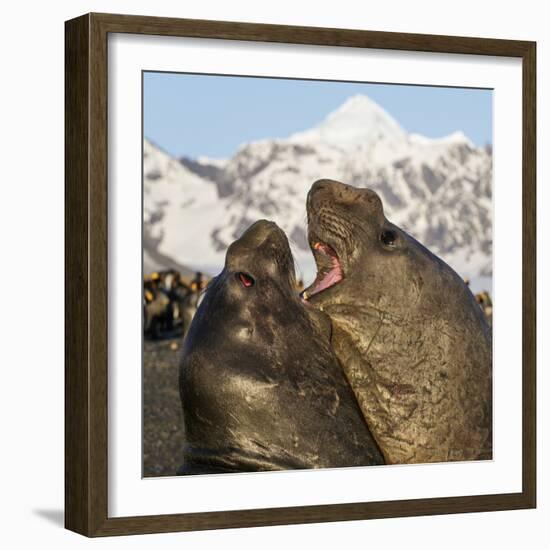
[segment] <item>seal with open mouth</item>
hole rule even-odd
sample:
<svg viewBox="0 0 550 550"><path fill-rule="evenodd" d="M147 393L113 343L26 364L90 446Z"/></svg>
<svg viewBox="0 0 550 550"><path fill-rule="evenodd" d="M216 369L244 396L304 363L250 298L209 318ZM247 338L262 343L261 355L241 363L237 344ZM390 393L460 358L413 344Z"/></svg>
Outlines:
<svg viewBox="0 0 550 550"><path fill-rule="evenodd" d="M492 346L490 329L470 290L452 269L413 238L385 218L381 200L375 192L330 180L319 180L313 184L307 199L308 237L318 268L316 280L303 292L303 298L329 315L332 322L332 344L358 399L366 420L388 463L413 463L492 458Z"/></svg>
<svg viewBox="0 0 550 550"><path fill-rule="evenodd" d="M255 223L228 250L224 269L209 285L185 339L180 368L180 392L183 409L186 441L182 474L360 466L383 464L383 458L366 424L356 399L330 346L330 319L302 301L294 290L294 265L286 236L274 223L261 220Z"/></svg>

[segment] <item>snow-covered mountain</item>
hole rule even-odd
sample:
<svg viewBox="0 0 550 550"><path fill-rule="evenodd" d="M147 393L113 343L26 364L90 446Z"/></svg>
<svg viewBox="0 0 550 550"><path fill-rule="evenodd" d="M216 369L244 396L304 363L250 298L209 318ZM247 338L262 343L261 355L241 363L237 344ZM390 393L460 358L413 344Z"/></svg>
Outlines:
<svg viewBox="0 0 550 550"><path fill-rule="evenodd" d="M290 237L299 268L307 283L314 277L315 268L306 240L305 197L312 183L318 178L333 178L350 184L372 188L382 197L387 217L402 227L440 256L462 275L473 280L483 277L486 287L492 272L492 155L490 149L475 147L461 131L440 139L431 139L406 132L388 113L365 95L350 98L316 127L292 135L285 139L267 139L242 145L232 158L225 160L172 158L146 139L144 146L144 256L152 268L163 267L159 258L169 258L183 265L213 273L222 269L226 247L257 219L266 218L276 221Z"/></svg>

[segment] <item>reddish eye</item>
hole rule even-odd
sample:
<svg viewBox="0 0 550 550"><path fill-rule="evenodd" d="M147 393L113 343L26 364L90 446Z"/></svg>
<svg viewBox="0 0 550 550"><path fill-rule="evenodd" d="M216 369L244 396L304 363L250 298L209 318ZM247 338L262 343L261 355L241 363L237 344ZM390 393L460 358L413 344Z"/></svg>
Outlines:
<svg viewBox="0 0 550 550"><path fill-rule="evenodd" d="M249 275L245 273L241 272L237 273L238 278L241 282L244 287L248 288L254 285L254 279Z"/></svg>

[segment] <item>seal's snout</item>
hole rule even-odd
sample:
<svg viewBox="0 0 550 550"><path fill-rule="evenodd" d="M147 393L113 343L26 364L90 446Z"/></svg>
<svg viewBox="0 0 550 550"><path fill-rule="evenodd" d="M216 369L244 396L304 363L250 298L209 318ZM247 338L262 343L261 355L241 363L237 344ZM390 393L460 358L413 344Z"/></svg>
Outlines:
<svg viewBox="0 0 550 550"><path fill-rule="evenodd" d="M288 242L286 236L276 223L266 220L259 220L249 227L238 241L245 248L251 249L259 247L269 243L284 248L288 246Z"/></svg>
<svg viewBox="0 0 550 550"><path fill-rule="evenodd" d="M283 231L273 222L265 220L259 220L250 226L239 239L231 244L226 255L226 267L231 271L246 271L252 273L261 271L266 265L273 264L277 258L291 256L290 249L287 238Z"/></svg>
<svg viewBox="0 0 550 550"><path fill-rule="evenodd" d="M270 221L266 220L259 220L251 225L247 230L243 236L248 235L259 242L263 241L271 235L280 233L282 232L275 222Z"/></svg>
<svg viewBox="0 0 550 550"><path fill-rule="evenodd" d="M307 197L307 207L308 211L318 208L324 199L329 199L333 196L335 188L339 185L345 185L333 180L322 179L314 182L309 191Z"/></svg>
<svg viewBox="0 0 550 550"><path fill-rule="evenodd" d="M308 212L314 212L319 210L322 206L337 203L345 206L360 203L368 205L374 211L382 211L382 204L380 199L374 191L366 188L359 188L348 185L338 181L327 179L322 179L314 182L308 194L307 201Z"/></svg>

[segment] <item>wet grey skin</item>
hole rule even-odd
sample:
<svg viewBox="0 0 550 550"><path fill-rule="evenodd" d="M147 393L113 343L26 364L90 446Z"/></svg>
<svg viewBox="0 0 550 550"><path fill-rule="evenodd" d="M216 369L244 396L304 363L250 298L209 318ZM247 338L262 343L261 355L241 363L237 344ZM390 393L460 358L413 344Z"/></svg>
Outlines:
<svg viewBox="0 0 550 550"><path fill-rule="evenodd" d="M380 198L372 190L354 187L330 180L319 180L313 184L307 198L308 238L318 266L317 280L305 291L304 297L313 305L329 315L332 323L331 342L357 398L369 427L388 463L418 463L486 459L492 458L492 339L490 329L470 290L451 268L412 237L386 219Z"/></svg>
<svg viewBox="0 0 550 550"><path fill-rule="evenodd" d="M330 320L325 315L302 302L295 291L294 265L286 236L274 223L262 220L252 225L228 250L224 269L210 284L193 320L183 346L179 380L185 430L184 464L179 473L184 474L362 466L382 464L383 458L367 427L355 397L330 346Z"/></svg>

